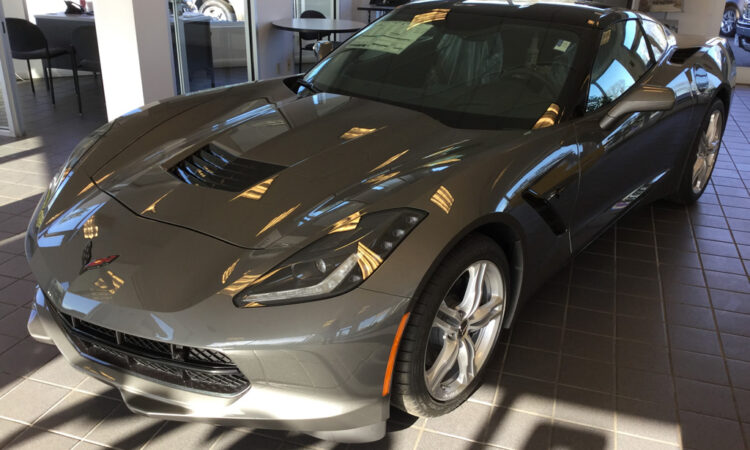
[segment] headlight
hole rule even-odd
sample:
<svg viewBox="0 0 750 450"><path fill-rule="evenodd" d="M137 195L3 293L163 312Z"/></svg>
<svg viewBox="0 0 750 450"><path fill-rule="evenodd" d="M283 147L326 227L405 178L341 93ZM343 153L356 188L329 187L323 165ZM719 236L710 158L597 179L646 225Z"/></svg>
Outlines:
<svg viewBox="0 0 750 450"><path fill-rule="evenodd" d="M91 147L105 134L113 127L114 120L100 127L86 137L75 147L65 163L55 175L52 179L48 189L40 201L35 220L36 229L39 229L51 205L57 196L60 190L71 174L73 169L80 160Z"/></svg>
<svg viewBox="0 0 750 450"><path fill-rule="evenodd" d="M328 235L310 245L255 281L234 297L234 304L239 307L251 307L272 304L282 304L331 297L351 290L368 278L427 214L421 210L400 209L373 213L361 216L357 213L333 225Z"/></svg>

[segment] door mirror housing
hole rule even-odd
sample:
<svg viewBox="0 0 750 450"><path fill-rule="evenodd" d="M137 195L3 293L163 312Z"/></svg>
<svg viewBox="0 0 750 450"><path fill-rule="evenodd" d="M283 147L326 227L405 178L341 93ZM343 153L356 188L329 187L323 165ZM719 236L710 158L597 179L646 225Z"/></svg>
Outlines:
<svg viewBox="0 0 750 450"><path fill-rule="evenodd" d="M643 85L638 87L618 101L608 112L602 119L600 123L601 128L606 130L612 126L617 120L625 115L636 112L650 112L671 110L674 106L676 99L674 91L670 88L650 85Z"/></svg>

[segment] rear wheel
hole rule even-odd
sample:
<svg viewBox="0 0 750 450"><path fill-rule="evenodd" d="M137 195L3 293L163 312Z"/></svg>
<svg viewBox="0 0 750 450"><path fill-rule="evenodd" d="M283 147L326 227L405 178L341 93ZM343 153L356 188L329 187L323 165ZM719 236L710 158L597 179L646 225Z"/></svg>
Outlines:
<svg viewBox="0 0 750 450"><path fill-rule="evenodd" d="M696 137L694 147L689 157L688 164L682 179L681 184L675 198L678 203L689 205L698 200L705 190L709 182L714 169L721 145L723 135L725 119L725 107L722 101L717 98L711 106Z"/></svg>
<svg viewBox="0 0 750 450"><path fill-rule="evenodd" d="M720 31L723 36L734 37L736 33L737 22L740 18L740 14L739 10L736 6L732 5L727 5L724 12L722 17L722 21Z"/></svg>
<svg viewBox="0 0 750 450"><path fill-rule="evenodd" d="M473 235L462 242L443 261L430 279L413 310L401 344L394 374L392 401L397 407L411 414L424 417L432 417L444 414L454 409L466 400L477 387L488 364L501 331L507 303L509 272L507 260L502 250L492 239L482 235Z"/></svg>
<svg viewBox="0 0 750 450"><path fill-rule="evenodd" d="M200 7L200 13L210 17L214 20L219 21L232 21L236 20L234 11L230 4L222 0L205 0Z"/></svg>

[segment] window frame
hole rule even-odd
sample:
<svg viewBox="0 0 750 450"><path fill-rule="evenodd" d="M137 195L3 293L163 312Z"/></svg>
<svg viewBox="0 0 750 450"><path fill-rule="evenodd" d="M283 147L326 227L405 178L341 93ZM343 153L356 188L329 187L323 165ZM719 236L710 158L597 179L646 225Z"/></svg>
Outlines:
<svg viewBox="0 0 750 450"><path fill-rule="evenodd" d="M642 23L642 17L629 17L609 24L606 29L600 29L593 54L594 55L589 66L589 71L585 91L580 103L576 109L581 112L581 117L586 117L606 111L618 103L620 99L628 95L643 79L648 77L651 73L659 64L654 55L653 50ZM635 82L617 98L610 102L594 110L588 111L587 107L593 82L592 78L595 60L599 55L599 43L602 35L606 30L621 23L630 21L635 21L638 28L644 36L649 57L649 64L647 68Z"/></svg>

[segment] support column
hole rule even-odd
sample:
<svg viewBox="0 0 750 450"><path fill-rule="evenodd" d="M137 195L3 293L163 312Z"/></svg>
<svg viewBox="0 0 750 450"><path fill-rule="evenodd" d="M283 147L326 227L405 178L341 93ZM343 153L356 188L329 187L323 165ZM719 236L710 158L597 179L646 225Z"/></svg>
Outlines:
<svg viewBox="0 0 750 450"><path fill-rule="evenodd" d="M95 2L96 25L107 111L110 120L145 104L175 95L175 84L170 18L167 1L149 0L118 0Z"/></svg>

